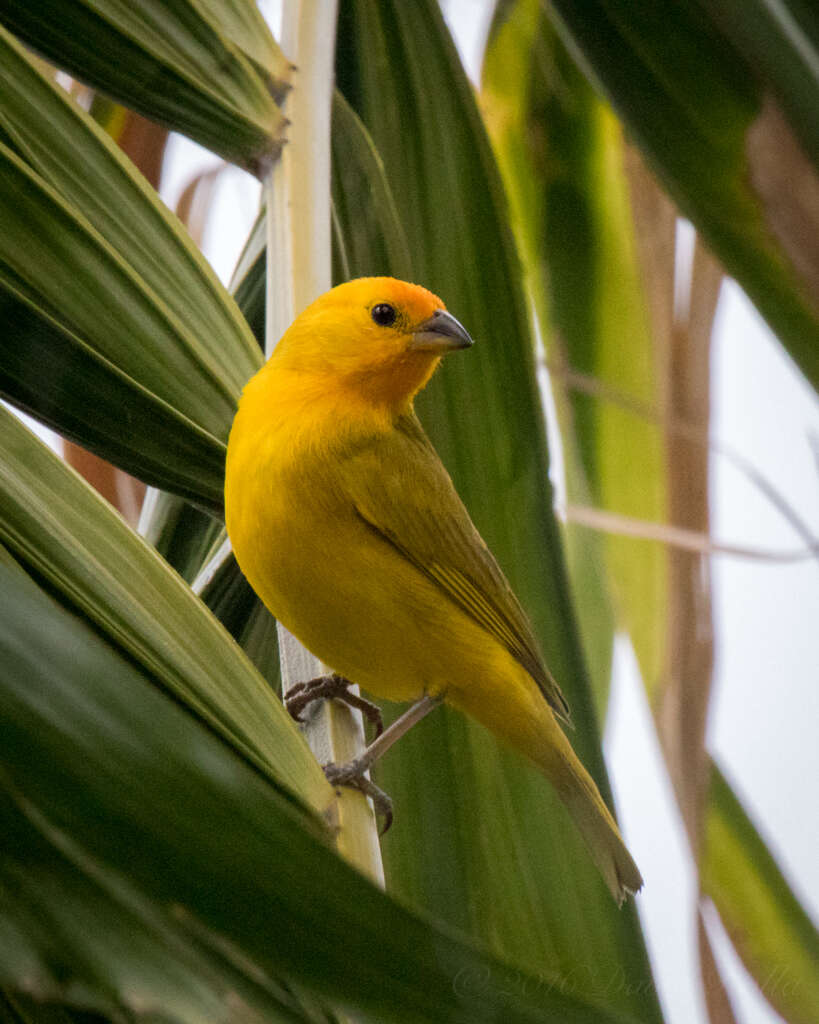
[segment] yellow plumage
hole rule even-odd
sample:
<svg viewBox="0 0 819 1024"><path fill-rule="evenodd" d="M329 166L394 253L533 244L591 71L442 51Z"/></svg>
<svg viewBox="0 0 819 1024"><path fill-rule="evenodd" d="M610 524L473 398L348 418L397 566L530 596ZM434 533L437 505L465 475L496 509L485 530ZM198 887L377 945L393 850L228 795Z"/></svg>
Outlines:
<svg viewBox="0 0 819 1024"><path fill-rule="evenodd" d="M321 660L374 695L398 702L436 695L467 712L538 765L570 809L608 886L619 901L643 882L592 779L577 758L555 717L569 714L564 699L542 661L530 625L497 564L476 531L447 474L413 412L412 400L435 370L444 351L470 342L438 298L424 289L388 278L369 278L339 286L317 300L294 321L268 361L245 388L229 440L225 491L227 526L238 564L271 612Z"/></svg>

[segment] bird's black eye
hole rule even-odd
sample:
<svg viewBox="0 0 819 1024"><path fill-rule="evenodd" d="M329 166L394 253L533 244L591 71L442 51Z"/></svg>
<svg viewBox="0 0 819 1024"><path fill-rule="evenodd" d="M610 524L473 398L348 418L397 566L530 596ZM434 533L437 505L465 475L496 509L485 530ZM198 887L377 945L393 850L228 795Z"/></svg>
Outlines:
<svg viewBox="0 0 819 1024"><path fill-rule="evenodd" d="M397 316L395 308L391 305L386 303L379 303L372 308L371 312L371 316L373 320L377 325L387 327L395 323Z"/></svg>

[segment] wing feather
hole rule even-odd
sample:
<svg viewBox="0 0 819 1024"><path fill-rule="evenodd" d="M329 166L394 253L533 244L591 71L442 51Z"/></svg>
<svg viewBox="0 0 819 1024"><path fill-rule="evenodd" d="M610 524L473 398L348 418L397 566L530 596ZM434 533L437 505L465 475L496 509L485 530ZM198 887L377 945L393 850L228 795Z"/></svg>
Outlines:
<svg viewBox="0 0 819 1024"><path fill-rule="evenodd" d="M474 621L498 640L531 675L554 711L569 722L569 708L559 688L544 663L528 620L502 571L473 524L450 479L414 414L402 417L389 437L349 452L337 467L343 487L353 502L359 517L438 587Z"/></svg>

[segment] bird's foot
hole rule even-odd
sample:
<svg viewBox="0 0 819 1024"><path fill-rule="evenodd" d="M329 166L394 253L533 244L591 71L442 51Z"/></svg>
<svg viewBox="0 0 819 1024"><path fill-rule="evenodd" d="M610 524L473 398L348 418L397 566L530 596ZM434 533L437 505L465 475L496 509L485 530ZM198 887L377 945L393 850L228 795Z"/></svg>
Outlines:
<svg viewBox="0 0 819 1024"><path fill-rule="evenodd" d="M324 774L333 787L342 785L357 789L366 796L371 798L376 815L383 817L385 821L379 835L383 836L388 831L393 821L393 812L391 798L364 774L369 766L364 758L359 758L343 764L331 763L323 766Z"/></svg>
<svg viewBox="0 0 819 1024"><path fill-rule="evenodd" d="M338 699L359 710L375 728L375 738L379 737L383 730L383 722L380 710L377 705L359 695L350 692L351 681L337 674L333 674L315 678L305 683L298 683L288 691L284 699L286 708L297 722L302 722L301 713L312 701L323 699Z"/></svg>

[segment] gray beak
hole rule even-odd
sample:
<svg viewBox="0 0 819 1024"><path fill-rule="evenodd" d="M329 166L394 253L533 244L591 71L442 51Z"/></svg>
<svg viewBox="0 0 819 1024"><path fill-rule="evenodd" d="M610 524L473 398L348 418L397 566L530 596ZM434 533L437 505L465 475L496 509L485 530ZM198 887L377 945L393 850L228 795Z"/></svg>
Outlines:
<svg viewBox="0 0 819 1024"><path fill-rule="evenodd" d="M467 348L473 344L473 340L458 320L449 313L443 310L436 310L431 317L418 325L413 334L413 339L410 347L415 350L445 353L450 350Z"/></svg>

